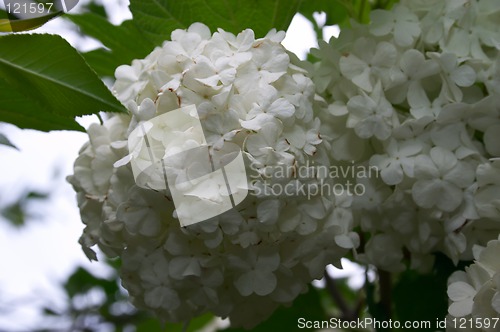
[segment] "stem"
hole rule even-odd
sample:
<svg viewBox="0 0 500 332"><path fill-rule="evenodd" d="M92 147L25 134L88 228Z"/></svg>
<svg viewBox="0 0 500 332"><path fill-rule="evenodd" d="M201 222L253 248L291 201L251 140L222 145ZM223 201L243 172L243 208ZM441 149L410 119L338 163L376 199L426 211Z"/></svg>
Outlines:
<svg viewBox="0 0 500 332"><path fill-rule="evenodd" d="M389 7L390 1L391 0L385 0L383 3L383 9L387 9Z"/></svg>
<svg viewBox="0 0 500 332"><path fill-rule="evenodd" d="M318 23L317 23L315 19L313 19L314 30L315 30L317 37L318 40L323 40L323 27L320 27Z"/></svg>
<svg viewBox="0 0 500 332"><path fill-rule="evenodd" d="M374 9L382 9L386 10L391 0L377 0L373 8Z"/></svg>
<svg viewBox="0 0 500 332"><path fill-rule="evenodd" d="M324 274L324 278L326 283L327 290L328 290L333 300L338 306L342 314L342 320L352 321L356 320L358 316L357 317L358 312L357 307L355 310L351 310L337 287L334 279L330 276L326 270L325 270Z"/></svg>
<svg viewBox="0 0 500 332"><path fill-rule="evenodd" d="M361 3L358 15L358 20L360 23L364 23L363 21L364 13L367 0L362 0Z"/></svg>
<svg viewBox="0 0 500 332"><path fill-rule="evenodd" d="M380 297L381 301L380 302L383 308L385 315L387 319L392 319L392 280L391 275L388 271L379 270Z"/></svg>
<svg viewBox="0 0 500 332"><path fill-rule="evenodd" d="M363 296L359 295L357 301L354 311L356 317L360 317L360 315L365 305L365 302ZM360 294L362 293L361 291Z"/></svg>
<svg viewBox="0 0 500 332"><path fill-rule="evenodd" d="M356 16L356 12L354 8L351 0L339 0L339 3L347 10L350 17L355 18Z"/></svg>
<svg viewBox="0 0 500 332"><path fill-rule="evenodd" d="M96 113L97 116L100 122L100 125L103 125L103 121L104 122L102 117L100 113Z"/></svg>

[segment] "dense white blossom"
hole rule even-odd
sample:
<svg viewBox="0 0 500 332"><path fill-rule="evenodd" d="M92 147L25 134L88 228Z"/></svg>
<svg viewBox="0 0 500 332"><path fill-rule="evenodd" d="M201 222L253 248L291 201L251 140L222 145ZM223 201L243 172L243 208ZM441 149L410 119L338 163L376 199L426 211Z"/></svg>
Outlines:
<svg viewBox="0 0 500 332"><path fill-rule="evenodd" d="M498 327L495 323L500 317L500 262L498 258L500 254L500 239L488 241L486 247L474 246L474 263L468 267L463 271L456 271L449 279L447 292L450 299L449 314L448 318L450 331L459 331L451 322L453 318L459 318L472 319L488 323L475 326L469 329L471 331L497 331ZM490 320L491 324L486 321Z"/></svg>
<svg viewBox="0 0 500 332"><path fill-rule="evenodd" d="M499 256L500 208L500 2L496 0L402 0L390 10L373 10L369 26L352 22L352 26L310 52L319 61L300 63L280 46L284 33L272 31L264 38L256 39L250 29L236 35L220 30L212 34L206 26L196 23L185 30L175 30L168 41L145 58L116 69L115 95L130 110L128 115L112 115L101 125L92 125L88 130L89 142L82 148L70 180L76 191L82 219L86 226L80 242L89 259L97 259L91 247L97 244L108 257L122 257L121 277L135 304L169 321L185 321L209 311L221 317L230 317L232 324L250 327L269 316L280 304L289 304L313 278L321 278L326 264L338 264L339 258L353 248L359 261L393 273L409 268L427 273L432 267L435 252L443 252L453 261L476 259L465 272L457 272L449 279L450 314L454 317L500 317L500 275ZM195 105L209 149L224 152L232 143L242 150L250 179L250 196L234 209L210 220L186 227L180 227L170 190L141 188L129 162L135 156L128 148L129 135L141 125L161 115L188 105ZM166 146L197 147L189 131L164 122L153 138ZM324 193L318 190L325 183L363 192ZM341 170L340 176L317 172L323 166ZM185 155L171 162L181 166L190 161ZM200 188L200 195L210 196L207 188ZM198 169L188 166L182 176ZM203 210L193 207L193 213L204 214ZM167 140L162 133L175 132ZM366 172L373 166L378 172ZM287 189L276 194L275 188Z"/></svg>
<svg viewBox="0 0 500 332"><path fill-rule="evenodd" d="M252 30L245 30L236 36L221 29L212 35L206 26L196 23L185 30L175 30L168 41L145 58L120 67L116 71L115 95L131 112L127 115L112 115L101 125L93 124L88 131L90 141L83 147L75 164L75 173L69 179L77 192L82 219L86 226L80 241L89 258L96 259L92 246L97 244L109 257L122 257L121 278L135 305L151 310L166 321L186 321L207 311L231 319L232 324L250 327L265 319L281 304L290 304L314 278L321 278L326 264L339 264L339 258L359 243L349 211L351 200L324 193L303 192L300 188L317 188L321 178L313 169L319 166L330 167L321 133L321 121L312 111L315 88L306 71L293 64L288 54L280 43L284 36L282 32L271 31L265 38L255 39ZM208 146L215 151L222 151L231 144L236 144L243 152L251 184L249 196L232 210L206 221L185 227L180 226L170 191L154 186L161 178L142 179L134 175L129 161L136 157L138 168L146 149L129 151L127 144L134 129L161 115L188 105L195 105ZM151 144L158 146L182 149L198 146L190 130L175 123L159 123L151 133ZM387 102L376 96L373 122L387 122L392 114ZM186 179L196 168L186 155L168 161L184 169ZM274 184L291 190L285 194L273 192ZM386 135L387 129L374 129L374 135ZM191 213L204 214L193 206ZM139 184L149 182L149 190ZM302 171L313 165L307 175Z"/></svg>
<svg viewBox="0 0 500 332"><path fill-rule="evenodd" d="M433 254L439 250L455 261L472 259L472 248L497 238L500 228L499 182L500 168L496 159L500 156L500 91L498 87L500 37L500 2L491 0L402 0L390 10L373 10L370 25L353 24L351 29L342 29L339 37L326 42L319 42L319 48L310 52L320 61L303 65L310 71L318 93L322 98L317 98L316 105L324 110L320 113L322 137L327 145L332 165L342 165L373 166L378 168L378 175L368 179L359 176L353 181L366 187L365 194L353 196L352 210L354 228L359 227L366 241L358 251L358 259L389 271L403 270L406 266L421 271L428 271L432 266ZM471 306L472 297L463 297L466 304Z"/></svg>

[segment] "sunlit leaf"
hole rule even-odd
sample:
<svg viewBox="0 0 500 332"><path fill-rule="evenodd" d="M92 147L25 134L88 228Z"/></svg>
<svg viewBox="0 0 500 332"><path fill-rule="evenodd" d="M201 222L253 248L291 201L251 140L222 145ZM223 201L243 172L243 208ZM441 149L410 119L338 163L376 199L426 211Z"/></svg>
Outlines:
<svg viewBox="0 0 500 332"><path fill-rule="evenodd" d="M44 131L68 129L69 130L84 130L76 121L75 122L73 117L66 117L55 114L48 108L44 106L38 101L24 94L19 90L13 89L11 85L6 81L0 78L0 121L11 123L23 128L31 128Z"/></svg>
<svg viewBox="0 0 500 332"><path fill-rule="evenodd" d="M307 0L302 2L299 11L307 18L312 21L314 20L313 13L318 12L318 13L323 12L326 14L326 18L325 25L331 25L340 24L344 22L348 17L348 13L346 8L341 1L337 0Z"/></svg>
<svg viewBox="0 0 500 332"><path fill-rule="evenodd" d="M0 19L0 32L17 32L30 30L35 29L41 26L51 20L65 13L59 10L58 12L51 13L38 17L26 19L18 20Z"/></svg>
<svg viewBox="0 0 500 332"><path fill-rule="evenodd" d="M226 1L212 1L200 0L180 1L158 0L131 0L130 8L134 17L135 22L148 38L152 40L158 45L170 37L170 32L178 28L186 28L194 22L201 22L210 27L212 31L221 28L229 32L238 33L247 28L253 28L257 37L264 37L270 29L286 30L299 7L301 0L263 0L241 1L232 0Z"/></svg>
<svg viewBox="0 0 500 332"><path fill-rule="evenodd" d="M0 107L0 121L9 122L23 128L30 128L42 130L65 129L73 130L82 128L73 120L77 116L95 114L101 111L114 112L124 112L125 110L104 84L88 66L78 52L74 49L61 37L53 35L7 35L0 38Z"/></svg>
<svg viewBox="0 0 500 332"><path fill-rule="evenodd" d="M101 3L94 0L91 0L88 4L81 3L81 7L83 7L90 12L96 14L105 18L107 18L107 13L104 6Z"/></svg>
<svg viewBox="0 0 500 332"><path fill-rule="evenodd" d="M113 76L115 68L123 64L130 64L134 58L142 58L151 52L155 45L154 43L147 39L132 21L124 21L121 25L117 26L110 23L106 18L94 13L86 13L77 15L66 15L65 17L78 25L82 33L95 38L102 42L107 49L98 49L82 54L88 64L101 76Z"/></svg>

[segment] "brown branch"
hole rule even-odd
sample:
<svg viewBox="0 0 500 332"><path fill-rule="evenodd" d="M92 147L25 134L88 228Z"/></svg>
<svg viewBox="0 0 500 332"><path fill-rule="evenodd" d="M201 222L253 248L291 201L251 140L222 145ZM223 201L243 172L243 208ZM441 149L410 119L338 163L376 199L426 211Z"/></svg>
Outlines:
<svg viewBox="0 0 500 332"><path fill-rule="evenodd" d="M342 320L353 321L357 319L359 310L358 306L354 310L349 307L339 290L334 279L330 276L325 269L324 276L327 290L328 290L330 295L335 303L336 303L342 314Z"/></svg>
<svg viewBox="0 0 500 332"><path fill-rule="evenodd" d="M388 271L379 270L379 275L380 297L380 302L384 310L387 319L392 318L392 280L391 275Z"/></svg>

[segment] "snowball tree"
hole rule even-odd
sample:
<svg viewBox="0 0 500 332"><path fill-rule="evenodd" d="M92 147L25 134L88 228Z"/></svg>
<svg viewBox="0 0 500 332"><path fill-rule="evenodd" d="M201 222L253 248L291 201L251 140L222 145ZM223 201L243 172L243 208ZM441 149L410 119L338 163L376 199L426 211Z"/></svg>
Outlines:
<svg viewBox="0 0 500 332"><path fill-rule="evenodd" d="M88 259L97 260L96 249L117 262L118 275L132 303L164 322L186 324L206 314L229 319L231 332L243 328L266 332L276 326L316 328L347 326L334 323L374 320L396 324L367 326L382 331L406 327L408 322L431 322L419 330L495 331L500 328L499 262L500 204L500 78L500 2L493 0L435 0L367 1L277 0L234 2L216 1L130 1L133 18L116 27L95 12L67 15L85 35L99 39L106 48L80 53L58 36L37 34L7 34L0 37L0 121L38 130L83 130L73 119L84 114L98 114L101 121L87 128L89 140L81 149L68 182L73 186L85 229L79 241ZM280 44L295 13L308 17L317 31L318 45L302 61ZM330 263L341 268L341 257L356 262L367 269L363 290L354 291L324 271ZM237 186L246 196L236 201L230 164L241 155L246 176ZM202 221L185 226L177 197L189 197L188 212ZM213 186L196 180L221 169L225 182ZM323 24L340 26L340 35L326 42L321 39ZM230 199L231 207L206 218L208 207ZM209 161L192 156L203 147ZM323 278L324 286L310 287L312 280ZM324 12L326 22L317 21L317 12ZM202 124L201 135L190 121ZM172 169L176 180L166 179ZM172 116L181 111L186 118ZM372 281L367 273L376 272Z"/></svg>

